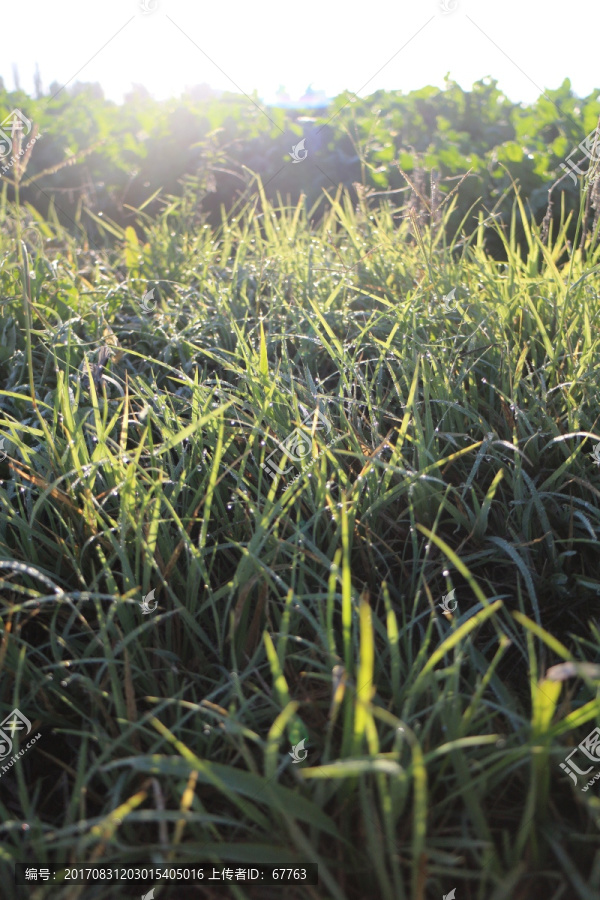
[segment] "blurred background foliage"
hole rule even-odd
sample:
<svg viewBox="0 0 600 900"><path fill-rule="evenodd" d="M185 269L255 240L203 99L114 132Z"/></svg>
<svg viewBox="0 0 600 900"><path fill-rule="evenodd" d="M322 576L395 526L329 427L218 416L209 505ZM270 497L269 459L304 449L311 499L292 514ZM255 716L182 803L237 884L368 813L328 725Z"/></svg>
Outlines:
<svg viewBox="0 0 600 900"><path fill-rule="evenodd" d="M547 209L549 190L563 174L558 165L597 124L600 113L600 93L576 98L567 78L559 88L545 93L533 105L515 104L503 95L494 79L484 78L466 92L447 76L445 90L430 86L410 93L379 91L361 100L348 92L335 98L325 110L285 110L264 106L258 97L218 92L203 84L193 88L178 99L156 102L142 86L134 85L122 106L106 99L98 84L51 85L46 95L40 85L35 99L20 90L8 92L0 79L0 121L17 107L37 126L42 138L34 148L21 189L21 200L47 218L56 215L64 227L83 226L91 240L102 240L106 233L98 230L96 215L124 227L133 223L135 207L154 217L168 196L180 196L190 178L197 187L199 219L216 224L255 192L254 172L261 177L268 200L282 198L296 204L301 195L311 210L326 191L333 192L342 184L356 197L356 182L366 186L368 203L377 203L389 192L397 191L398 206L406 199L401 192L412 191L417 216L424 214L419 195L441 199L456 187L456 206L447 223L453 234L460 225L468 235L477 227L477 208L496 215L500 222L510 221L509 189L515 180L532 216L540 223ZM580 187L564 176L553 192L553 215L559 218L562 204L568 213L578 207ZM303 139L307 155L302 164L293 164L290 150ZM9 172L0 179L3 200L15 198Z"/></svg>

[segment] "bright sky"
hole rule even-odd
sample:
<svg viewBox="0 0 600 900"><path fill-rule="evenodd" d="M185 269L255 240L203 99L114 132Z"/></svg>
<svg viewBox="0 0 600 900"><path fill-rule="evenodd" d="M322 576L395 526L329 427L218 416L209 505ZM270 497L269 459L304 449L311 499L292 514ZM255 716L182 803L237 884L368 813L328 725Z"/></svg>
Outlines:
<svg viewBox="0 0 600 900"><path fill-rule="evenodd" d="M573 5L560 0L453 0L381 0L353 5L323 0L222 0L104 0L100 3L78 0L28 0L23 4L4 1L2 15L3 40L0 55L0 73L9 89L14 87L12 65L17 64L21 86L31 93L36 61L46 90L51 82L100 81L107 96L119 102L133 83L144 84L157 99L180 94L185 87L205 82L216 88L251 93L254 88L265 102L271 101L281 83L293 98L301 96L309 84L331 96L347 89L363 97L378 89L410 91L431 84L443 88L446 72L466 90L485 75L498 79L500 89L513 101L533 102L544 90L556 88L568 76L576 93L583 96L598 87L597 65L598 1L582 0Z"/></svg>

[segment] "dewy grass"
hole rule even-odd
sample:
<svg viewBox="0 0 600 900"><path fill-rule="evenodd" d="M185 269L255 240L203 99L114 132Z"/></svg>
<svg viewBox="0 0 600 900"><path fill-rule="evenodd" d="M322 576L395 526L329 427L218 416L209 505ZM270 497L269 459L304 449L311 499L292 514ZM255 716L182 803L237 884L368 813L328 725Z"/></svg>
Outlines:
<svg viewBox="0 0 600 900"><path fill-rule="evenodd" d="M599 794L575 788L559 765L600 722L597 670L576 665L598 663L600 470L591 454L598 431L598 248L570 251L563 225L548 245L530 225L523 254L514 236L525 211L517 195L502 264L485 254L482 222L473 239L443 243L443 219L430 230L384 205L375 211L341 196L329 198L320 227L303 208L270 207L259 188L260 214L251 202L214 233L198 223L193 193L172 201L155 223L140 215L135 234L112 228L117 247L101 256L76 247L55 221L42 224L55 249L44 251L38 223L20 209L29 249L15 257L10 209L3 210L0 327L10 352L1 359L0 430L8 453L0 462L0 694L3 712L18 707L42 736L0 781L0 866L25 859L46 864L142 865L151 862L320 864L320 888L296 888L286 896L417 900L451 893L470 898L596 897L600 889ZM558 684L544 673L563 661L574 665ZM110 374L90 363L111 345ZM261 465L277 449L278 470L268 477ZM72 896L38 883L35 897ZM250 887L236 884L234 897L254 897ZM21 305L19 283L26 270L28 290ZM319 430L317 411L332 425ZM440 608L451 591L456 606ZM115 896L107 885L93 896Z"/></svg>

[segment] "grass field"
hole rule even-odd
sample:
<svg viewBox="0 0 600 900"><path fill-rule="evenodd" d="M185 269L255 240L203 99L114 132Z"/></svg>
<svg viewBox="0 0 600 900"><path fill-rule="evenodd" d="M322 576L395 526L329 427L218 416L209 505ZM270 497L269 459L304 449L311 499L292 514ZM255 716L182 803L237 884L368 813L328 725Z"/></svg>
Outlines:
<svg viewBox="0 0 600 900"><path fill-rule="evenodd" d="M525 214L517 194L502 264L485 252L483 219L471 239L442 237L448 213L419 220L384 203L377 212L330 195L318 226L302 206L271 208L258 185L255 197L214 230L204 224L192 191L125 232L106 223L107 247L91 247L17 204L0 209L0 430L5 447L0 467L0 714L18 709L41 736L0 778L2 897L99 899L142 895L140 888L31 885L12 888L12 862L128 867L164 863L319 865L319 886L251 889L247 884L157 889L158 898L243 897L427 900L456 892L456 900L589 900L600 897L600 785L575 784L559 765L600 722L599 608L600 458L597 462L600 373L598 249L593 235L571 248L561 228L542 242L538 229L525 229L527 253L520 253L514 235Z"/></svg>

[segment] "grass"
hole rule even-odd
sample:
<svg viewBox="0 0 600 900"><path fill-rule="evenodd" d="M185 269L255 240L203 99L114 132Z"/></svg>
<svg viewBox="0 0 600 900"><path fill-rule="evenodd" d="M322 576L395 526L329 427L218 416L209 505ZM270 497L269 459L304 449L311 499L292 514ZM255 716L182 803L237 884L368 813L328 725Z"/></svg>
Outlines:
<svg viewBox="0 0 600 900"><path fill-rule="evenodd" d="M526 252L521 254L514 233L526 217L517 193L511 234L500 233L508 260L497 264L485 251L483 218L471 238L443 238L450 207L425 226L383 203L376 211L329 195L319 226L303 206L271 208L258 184L257 195L213 232L198 213L193 186L152 222L139 210L134 231L105 222L106 247L91 247L20 205L0 209L0 429L8 456L0 464L0 713L19 708L42 736L0 781L0 865L8 897L112 898L140 894L113 887L12 887L12 862L127 866L171 862L319 864L320 887L252 889L239 882L230 897L426 900L457 890L457 900L596 899L600 892L600 800L596 786L582 796L558 765L599 722L600 471L589 452L598 441L599 299L595 234L573 251L562 226L543 243L537 226L525 227ZM274 479L260 465L290 436L306 450L297 464L276 451ZM157 897L224 896L221 890L159 890ZM138 605L151 590L158 608L145 616ZM307 757L295 765L289 752L303 740ZM450 593L457 606L445 614L439 604ZM139 301L154 289L147 312Z"/></svg>

